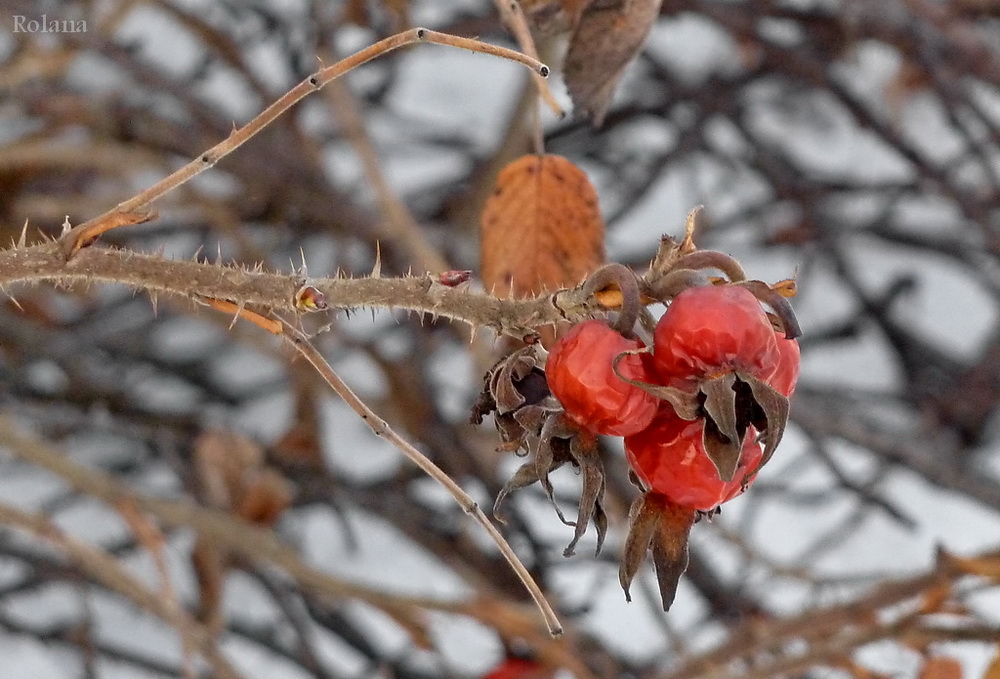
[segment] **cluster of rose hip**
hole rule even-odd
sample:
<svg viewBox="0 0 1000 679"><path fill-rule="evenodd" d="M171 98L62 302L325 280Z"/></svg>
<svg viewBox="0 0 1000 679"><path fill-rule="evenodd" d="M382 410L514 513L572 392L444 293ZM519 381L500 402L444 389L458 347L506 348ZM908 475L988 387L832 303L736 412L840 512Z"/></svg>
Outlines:
<svg viewBox="0 0 1000 679"><path fill-rule="evenodd" d="M555 343L546 362L546 378L551 392L562 405L567 416L583 429L596 433L624 437L625 450L632 469L646 489L664 495L679 506L708 512L743 492L753 480L762 463L763 450L758 431L751 425L746 427L731 478L726 479L705 448L706 426L716 426L704 411L679 414L674 402L657 396L657 387L666 387L683 394L706 392L705 385L718 379L743 380L762 383L787 398L795 389L799 368L799 347L781 323L768 314L752 291L736 283L706 281L675 294L655 327L651 349L636 337L627 337L603 320L589 320L576 325Z"/></svg>

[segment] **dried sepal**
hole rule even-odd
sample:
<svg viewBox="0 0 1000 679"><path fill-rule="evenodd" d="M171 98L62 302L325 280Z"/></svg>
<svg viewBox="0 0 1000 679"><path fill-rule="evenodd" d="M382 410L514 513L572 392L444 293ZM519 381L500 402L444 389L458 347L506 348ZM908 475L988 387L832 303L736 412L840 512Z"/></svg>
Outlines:
<svg viewBox="0 0 1000 679"><path fill-rule="evenodd" d="M492 413L505 450L531 455L499 492L494 507L494 514L499 520L502 503L511 492L538 482L552 503L561 522L575 527L574 536L564 552L569 557L592 521L596 527L599 553L607 531L607 519L602 502L605 488L605 475L594 434L580 427L566 416L560 405L549 393L544 373L537 366L538 356L536 347L530 346L521 349L500 361L486 376L484 390L473 410L472 421L480 424L486 415ZM556 501L549 474L567 463L580 470L582 486L576 521L567 520Z"/></svg>
<svg viewBox="0 0 1000 679"><path fill-rule="evenodd" d="M674 600L681 575L685 572L689 562L688 542L690 529L695 520L696 510L677 505L664 498L665 505L661 519L654 534L652 545L653 560L664 611L668 611Z"/></svg>
<svg viewBox="0 0 1000 679"><path fill-rule="evenodd" d="M650 277L670 271L676 267L676 262L684 256L693 252L697 249L693 241L694 233L697 229L704 213L704 206L699 205L691 209L686 217L685 230L685 235L681 242L678 242L668 235L662 236L655 256L650 266Z"/></svg>
<svg viewBox="0 0 1000 679"><path fill-rule="evenodd" d="M531 485L538 481L538 476L536 467L533 460L522 464L514 474L501 489L496 498L493 509L493 514L496 519L502 523L506 523L501 510L502 505L507 496L512 492Z"/></svg>
<svg viewBox="0 0 1000 679"><path fill-rule="evenodd" d="M675 597L680 577L688 566L688 536L697 513L694 509L683 507L672 502L666 496L648 491L633 502L629 515L630 529L623 549L620 567L619 578L627 600L631 601L630 586L643 562L648 551L652 551L654 564L664 612L669 609Z"/></svg>
<svg viewBox="0 0 1000 679"><path fill-rule="evenodd" d="M789 399L765 382L749 375L740 375L740 383L745 384L752 395L750 416L751 424L761 432L764 445L763 455L759 466L748 478L752 476L769 461L782 437L787 423L789 412Z"/></svg>
<svg viewBox="0 0 1000 679"><path fill-rule="evenodd" d="M706 414L703 442L707 454L715 466L722 481L729 482L734 478L742 449L743 438L749 423L740 419L737 412L737 393L735 389L736 375L729 373L720 377L704 381L700 388L705 397L703 408Z"/></svg>
<svg viewBox="0 0 1000 679"><path fill-rule="evenodd" d="M564 551L564 557L569 557L575 554L575 547L586 531L591 518L593 518L597 534L596 554L599 554L602 548L607 528L607 518L603 506L603 498L606 485L604 468L599 455L596 437L587 435L580 435L570 439L569 444L571 460L580 470L582 485L577 518L575 525L574 537Z"/></svg>
<svg viewBox="0 0 1000 679"><path fill-rule="evenodd" d="M634 272L624 265L617 263L612 263L603 266L592 273L585 282L582 289L583 293L589 297L611 288L617 288L621 296L619 317L612 326L624 337L632 338L634 326L644 306L640 292L639 282Z"/></svg>
<svg viewBox="0 0 1000 679"><path fill-rule="evenodd" d="M647 493L636 498L631 505L629 513L629 531L623 547L620 561L619 580L624 592L627 602L631 602L630 586L643 562L648 551L655 531L656 514L651 505L647 507Z"/></svg>
<svg viewBox="0 0 1000 679"><path fill-rule="evenodd" d="M707 454L717 468L721 481L731 481L739 464L744 438L749 429L753 428L760 432L764 448L761 464L746 478L752 478L771 457L782 437L787 422L789 410L789 399L765 382L742 370L712 379L702 381L698 387L702 398L699 415L705 418L703 442Z"/></svg>
<svg viewBox="0 0 1000 679"><path fill-rule="evenodd" d="M540 360L536 346L526 346L500 360L487 374L484 380L484 387L470 417L472 423L481 424L486 415L493 413L496 425L502 441L502 449L513 451L527 451L527 436L540 436L541 429L548 414L558 409L558 405L550 395L544 373L538 366Z"/></svg>
<svg viewBox="0 0 1000 679"><path fill-rule="evenodd" d="M612 368L616 376L623 381L640 389L662 400L668 401L681 418L687 420L695 420L699 415L698 393L694 392L689 392L679 388L636 380L624 376L619 370L618 366L625 356L651 353L651 349L647 347L639 349L622 352L615 357L612 364Z"/></svg>
<svg viewBox="0 0 1000 679"><path fill-rule="evenodd" d="M507 414L526 404L534 404L549 394L543 371L539 367L539 361L536 346L526 346L505 358L494 368L489 379L490 388L495 400L498 413ZM533 374L535 379L529 379Z"/></svg>
<svg viewBox="0 0 1000 679"><path fill-rule="evenodd" d="M802 332L793 309L785 294L780 290L773 288L761 280L747 280L735 284L748 289L760 301L770 306L781 322L785 333L785 338L790 340L801 336Z"/></svg>

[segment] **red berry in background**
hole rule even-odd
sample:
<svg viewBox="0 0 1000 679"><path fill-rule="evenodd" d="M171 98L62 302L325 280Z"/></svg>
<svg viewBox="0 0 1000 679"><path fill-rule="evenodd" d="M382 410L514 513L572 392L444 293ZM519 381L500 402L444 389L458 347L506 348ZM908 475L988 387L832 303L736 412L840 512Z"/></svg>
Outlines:
<svg viewBox="0 0 1000 679"><path fill-rule="evenodd" d="M542 666L536 662L531 660L516 658L508 658L488 674L482 677L482 679L533 679L542 677Z"/></svg>
<svg viewBox="0 0 1000 679"><path fill-rule="evenodd" d="M580 425L596 433L624 436L640 431L651 422L659 406L659 399L620 379L614 372L613 361L622 352L638 349L644 346L639 340L626 338L601 320L589 320L577 325L557 341L550 352L546 365L546 377L551 392L560 402L569 416ZM630 355L622 358L618 365L618 373L630 379L646 382L651 381L648 355Z"/></svg>
<svg viewBox="0 0 1000 679"><path fill-rule="evenodd" d="M654 335L654 366L661 379L668 384L672 381L716 377L725 372L742 371L766 381L773 375L779 359L775 332L758 300L749 290L736 285L694 287L685 290L675 297L658 323Z"/></svg>
<svg viewBox="0 0 1000 679"><path fill-rule="evenodd" d="M755 440L755 432L751 429L747 431L736 473L730 482L722 481L715 466L708 456L703 443L704 419L689 421L681 419L669 405L665 404L650 425L642 431L625 438L625 449L630 465L645 485L681 506L708 511L740 494L745 478L756 469L762 458L762 448Z"/></svg>

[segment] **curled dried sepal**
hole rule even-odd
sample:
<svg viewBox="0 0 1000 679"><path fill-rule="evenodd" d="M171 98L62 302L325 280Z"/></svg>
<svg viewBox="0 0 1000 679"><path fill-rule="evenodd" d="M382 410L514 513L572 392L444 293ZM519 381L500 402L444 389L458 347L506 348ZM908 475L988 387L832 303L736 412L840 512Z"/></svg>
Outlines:
<svg viewBox="0 0 1000 679"><path fill-rule="evenodd" d="M789 414L789 399L765 382L749 375L739 374L740 381L748 387L752 395L750 419L753 426L762 433L764 448L761 461L757 469L746 477L751 479L768 462L782 438Z"/></svg>
<svg viewBox="0 0 1000 679"><path fill-rule="evenodd" d="M661 302L669 301L688 288L710 284L743 283L746 279L746 274L738 261L725 253L709 250L699 250L678 257L665 268L653 269L646 277L646 289L649 295ZM706 271L713 269L720 271L724 274L725 278L710 277Z"/></svg>
<svg viewBox="0 0 1000 679"><path fill-rule="evenodd" d="M572 556L576 545L586 531L592 518L597 531L597 553L601 550L607 530L607 519L603 504L603 497L605 489L605 474L597 446L597 439L595 435L578 427L560 411L548 414L539 436L531 438L530 449L533 457L523 464L499 493L494 508L494 515L498 517L503 500L513 491L538 482L552 502L557 514L562 522L575 527L574 537L564 551L564 556ZM553 488L549 478L549 474L568 462L581 471L582 485L576 521L568 521L555 501Z"/></svg>
<svg viewBox="0 0 1000 679"><path fill-rule="evenodd" d="M496 425L503 442L503 448L514 451L527 450L527 435L538 436L548 414L557 410L559 406L550 395L544 372L539 368L540 358L536 346L526 346L500 360L485 376L483 389L470 417L472 423L480 425L486 415L494 412Z"/></svg>
<svg viewBox="0 0 1000 679"><path fill-rule="evenodd" d="M693 238L704 211L704 206L699 205L691 209L686 218L685 235L680 244L670 236L666 235L662 236L656 253L650 267L651 274L670 271L675 268L676 262L682 257L697 250Z"/></svg>
<svg viewBox="0 0 1000 679"><path fill-rule="evenodd" d="M633 502L629 517L630 527L621 558L619 578L627 600L631 602L630 587L648 551L652 551L654 565L664 611L668 611L675 597L680 577L686 569L688 562L688 535L697 514L696 510L675 504L665 496L657 493L647 492Z"/></svg>
<svg viewBox="0 0 1000 679"><path fill-rule="evenodd" d="M759 300L770 306L782 324L785 334L785 338L790 340L801 336L802 332L793 309L782 290L773 288L762 281L755 280L737 282L736 284L749 290Z"/></svg>
<svg viewBox="0 0 1000 679"><path fill-rule="evenodd" d="M737 411L737 393L734 388L736 380L735 374L729 373L718 378L705 381L701 386L701 391L705 396L704 409L707 414L703 442L707 454L715 466L722 481L728 482L732 480L737 469L743 445L743 438L749 423L739 418Z"/></svg>
<svg viewBox="0 0 1000 679"><path fill-rule="evenodd" d="M593 296L613 286L617 288L621 295L620 313L616 322L613 327L622 335L628 338L634 337L633 329L641 310L644 306L640 293L640 289L637 277L631 269L619 263L612 263L601 267L590 275L583 286L583 293L588 296Z"/></svg>
<svg viewBox="0 0 1000 679"><path fill-rule="evenodd" d="M596 438L584 433L569 440L570 454L573 464L579 468L582 481L581 495L578 506L578 514L575 526L574 537L564 550L563 557L569 557L575 554L575 547L588 528L589 520L593 518L597 534L597 542L595 554L600 554L607 531L607 517L602 503L606 485L605 474L598 450Z"/></svg>
<svg viewBox="0 0 1000 679"><path fill-rule="evenodd" d="M612 364L613 371L618 378L662 400L668 401L683 420L695 420L699 415L699 406L696 393L685 391L679 388L631 379L623 375L618 368L620 362L625 356L651 353L651 349L649 347L622 352L615 357Z"/></svg>
<svg viewBox="0 0 1000 679"><path fill-rule="evenodd" d="M501 521L500 511L503 500L513 491L538 482L552 502L560 519L566 524L575 526L574 537L563 553L570 557L592 519L597 530L597 550L599 554L607 531L607 519L602 503L605 487L605 474L598 450L596 435L573 423L550 393L544 373L538 366L540 359L538 346L531 345L522 348L501 360L487 373L483 391L470 417L473 423L480 424L485 416L492 413L505 450L531 455L501 490L494 505L494 515ZM556 503L549 474L567 463L581 471L582 487L576 522L567 520Z"/></svg>
<svg viewBox="0 0 1000 679"><path fill-rule="evenodd" d="M732 480L738 467L746 433L752 427L760 432L765 446L761 463L747 478L751 479L770 458L781 439L787 422L789 407L788 399L765 382L743 371L739 371L702 381L698 388L704 399L701 408L706 421L703 439L705 451L718 471L720 479L727 482Z"/></svg>

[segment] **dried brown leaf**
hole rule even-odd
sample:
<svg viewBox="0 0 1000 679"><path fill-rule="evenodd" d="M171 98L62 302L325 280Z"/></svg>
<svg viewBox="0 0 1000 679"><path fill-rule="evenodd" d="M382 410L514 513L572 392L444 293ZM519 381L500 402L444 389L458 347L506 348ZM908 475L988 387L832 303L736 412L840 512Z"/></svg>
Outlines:
<svg viewBox="0 0 1000 679"><path fill-rule="evenodd" d="M591 118L596 126L601 126L612 99L615 87L628 65L638 53L659 13L661 0L594 0L584 10L573 34L565 61L564 76L570 95L577 111Z"/></svg>
<svg viewBox="0 0 1000 679"><path fill-rule="evenodd" d="M919 679L963 679L963 674L962 665L954 658L943 656L935 656L927 659L919 675Z"/></svg>
<svg viewBox="0 0 1000 679"><path fill-rule="evenodd" d="M323 457L322 436L322 423L319 414L318 383L309 364L295 362L291 364L290 371L295 402L292 421L289 427L274 445L273 449L276 456L282 460L294 466L320 470L326 468Z"/></svg>
<svg viewBox="0 0 1000 679"><path fill-rule="evenodd" d="M292 488L289 482L277 472L266 467L263 449L253 440L230 431L205 431L196 440L194 446L195 469L204 502L213 507L232 511L245 520L262 525L271 525L292 501ZM229 555L210 541L199 537L192 552L191 559L199 590L198 617L213 630L221 629L222 622L221 605L225 576L229 566Z"/></svg>
<svg viewBox="0 0 1000 679"><path fill-rule="evenodd" d="M575 285L604 261L604 223L600 213L597 194L586 175L566 158L553 155L528 155L512 162L499 173L494 192L485 204L481 218L481 275L486 289L501 297L524 297Z"/></svg>
<svg viewBox="0 0 1000 679"><path fill-rule="evenodd" d="M534 29L543 34L551 34L563 32L576 26L583 11L594 0L518 0L522 10Z"/></svg>

